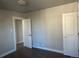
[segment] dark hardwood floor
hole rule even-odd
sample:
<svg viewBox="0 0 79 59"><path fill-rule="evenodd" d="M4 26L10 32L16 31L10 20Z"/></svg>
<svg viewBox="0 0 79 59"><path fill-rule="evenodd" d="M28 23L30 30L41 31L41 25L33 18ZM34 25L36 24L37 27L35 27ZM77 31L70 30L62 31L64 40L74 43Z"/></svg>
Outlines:
<svg viewBox="0 0 79 59"><path fill-rule="evenodd" d="M72 58L68 56L66 56L64 55L59 53L47 51L45 50L33 48L31 49L25 47L21 44L17 45L17 51L2 58Z"/></svg>

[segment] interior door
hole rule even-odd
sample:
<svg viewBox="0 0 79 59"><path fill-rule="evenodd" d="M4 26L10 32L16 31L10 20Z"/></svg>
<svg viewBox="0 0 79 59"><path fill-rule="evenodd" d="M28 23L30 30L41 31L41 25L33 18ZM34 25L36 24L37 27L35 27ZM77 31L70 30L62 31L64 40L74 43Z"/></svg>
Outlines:
<svg viewBox="0 0 79 59"><path fill-rule="evenodd" d="M31 36L32 38L31 31L31 20L30 19L26 19L22 21L23 25L23 37L24 45L25 47L32 48L32 40Z"/></svg>
<svg viewBox="0 0 79 59"><path fill-rule="evenodd" d="M64 54L70 56L78 57L78 39L77 26L77 14L75 13L67 13L69 14L64 14L63 17L63 37L64 41L63 39L64 43L63 41L64 46L63 44L64 48Z"/></svg>

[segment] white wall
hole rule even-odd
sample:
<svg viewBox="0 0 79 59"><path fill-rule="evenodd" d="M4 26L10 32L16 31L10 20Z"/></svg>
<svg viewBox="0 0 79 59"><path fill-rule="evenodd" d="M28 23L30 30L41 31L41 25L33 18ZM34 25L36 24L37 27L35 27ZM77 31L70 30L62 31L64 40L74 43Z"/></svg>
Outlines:
<svg viewBox="0 0 79 59"><path fill-rule="evenodd" d="M74 3L66 4L58 6L45 9L33 12L31 12L27 14L26 15L26 16L31 18L32 20L32 32L33 46L36 47L40 47L47 48L51 50L54 50L63 51L63 36L62 31L63 33L62 28L62 15L65 13L69 13L77 11L77 3L76 2Z"/></svg>
<svg viewBox="0 0 79 59"><path fill-rule="evenodd" d="M20 13L10 11L0 10L0 57L1 57L7 54L8 53L9 53L15 50L15 47L14 44L15 46L14 42L15 44L14 39L14 32L13 23L12 16L17 16L22 17L22 14Z"/></svg>
<svg viewBox="0 0 79 59"><path fill-rule="evenodd" d="M17 20L17 18L15 22L16 26L16 42L18 43L22 43L23 41L23 35L22 24L22 20Z"/></svg>

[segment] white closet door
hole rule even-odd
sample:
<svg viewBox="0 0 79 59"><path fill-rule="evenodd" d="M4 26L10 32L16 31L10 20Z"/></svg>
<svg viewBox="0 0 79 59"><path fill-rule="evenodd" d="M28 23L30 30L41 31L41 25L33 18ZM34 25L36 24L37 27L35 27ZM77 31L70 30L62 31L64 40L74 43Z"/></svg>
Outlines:
<svg viewBox="0 0 79 59"><path fill-rule="evenodd" d="M30 19L26 19L22 21L23 25L23 37L24 45L25 47L32 48L32 40L31 36L32 38L31 31L31 20Z"/></svg>
<svg viewBox="0 0 79 59"><path fill-rule="evenodd" d="M64 43L63 41L64 46L63 44L64 48L64 54L69 56L78 57L78 38L77 25L77 14L75 13L67 13L69 14L64 14L63 17L63 37L64 41L63 39Z"/></svg>

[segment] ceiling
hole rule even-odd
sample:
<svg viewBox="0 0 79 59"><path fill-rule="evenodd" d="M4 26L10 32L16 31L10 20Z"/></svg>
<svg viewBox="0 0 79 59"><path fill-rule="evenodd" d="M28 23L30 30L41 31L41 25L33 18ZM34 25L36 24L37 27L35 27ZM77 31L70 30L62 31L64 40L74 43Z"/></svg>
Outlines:
<svg viewBox="0 0 79 59"><path fill-rule="evenodd" d="M28 5L22 6L18 5L17 0L0 0L0 9L10 10L20 12L28 12L35 11L41 9L43 9L56 6L64 4L71 3L76 1L78 0L28 0L29 4L28 2Z"/></svg>

